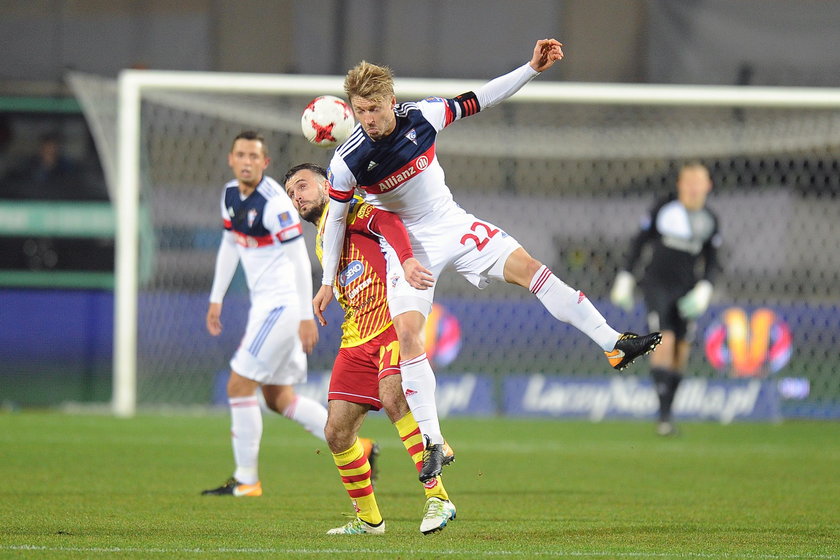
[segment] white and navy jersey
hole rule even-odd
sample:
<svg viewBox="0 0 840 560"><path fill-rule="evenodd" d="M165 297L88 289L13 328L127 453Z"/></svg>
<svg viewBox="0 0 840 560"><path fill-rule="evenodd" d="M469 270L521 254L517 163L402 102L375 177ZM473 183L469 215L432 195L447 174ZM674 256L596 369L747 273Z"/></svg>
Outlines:
<svg viewBox="0 0 840 560"><path fill-rule="evenodd" d="M640 259L644 246L650 243L653 247L651 259L644 274L644 282L652 286L669 286L688 291L700 278L713 282L718 268L717 252L722 242L716 215L709 209L705 207L697 211L689 211L673 194L656 203L650 213L642 219L641 230L633 241L625 269L632 272Z"/></svg>
<svg viewBox="0 0 840 560"><path fill-rule="evenodd" d="M391 134L378 141L372 141L358 124L351 135L336 151L329 168L330 198L344 202L351 200L356 187L365 192L365 201L375 207L399 214L408 227L449 204L454 204L452 195L445 181L444 172L436 157L435 146L438 132L456 120L477 113L480 107L474 94L468 93L453 99L434 97L416 102L396 104L396 128Z"/></svg>
<svg viewBox="0 0 840 560"><path fill-rule="evenodd" d="M243 267L252 299L264 296L298 298L292 261L283 245L302 238L302 227L299 216L285 192L274 179L264 176L254 191L248 197L242 197L236 180L228 182L223 189L221 200L221 214L224 228L234 236L240 261Z"/></svg>
<svg viewBox="0 0 840 560"><path fill-rule="evenodd" d="M436 155L436 140L438 132L459 119L473 115L508 98L538 74L528 63L483 85L474 92L468 92L452 99L432 97L420 101L397 104L394 109L396 120L395 129L386 137L374 142L358 123L347 139L335 151L328 170L331 199L337 203L332 206L325 225L324 237L324 254L322 284L331 285L335 276L344 235L347 206L357 188L364 192L365 201L376 208L398 214L409 231L419 224L430 225L448 209L457 208Z"/></svg>

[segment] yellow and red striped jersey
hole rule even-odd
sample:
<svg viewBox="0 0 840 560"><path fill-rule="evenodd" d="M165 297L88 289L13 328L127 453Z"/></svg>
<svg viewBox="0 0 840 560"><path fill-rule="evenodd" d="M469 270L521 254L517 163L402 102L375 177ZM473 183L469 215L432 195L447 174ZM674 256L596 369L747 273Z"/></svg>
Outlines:
<svg viewBox="0 0 840 560"><path fill-rule="evenodd" d="M380 247L381 234L377 222L383 215L395 218L392 214L377 210L357 196L350 202L343 248L340 257L338 271L333 286L335 296L345 313L342 331L341 347L353 347L365 343L384 331L392 324L387 304L386 275L386 262ZM319 222L316 240L316 255L321 262L323 255L323 234L328 207L326 207Z"/></svg>

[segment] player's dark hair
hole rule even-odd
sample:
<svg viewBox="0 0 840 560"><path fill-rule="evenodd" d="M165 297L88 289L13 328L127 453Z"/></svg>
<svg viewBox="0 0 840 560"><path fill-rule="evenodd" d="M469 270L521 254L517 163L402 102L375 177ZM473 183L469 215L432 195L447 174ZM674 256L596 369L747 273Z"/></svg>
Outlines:
<svg viewBox="0 0 840 560"><path fill-rule="evenodd" d="M290 168L286 173L284 177L283 184L285 185L292 176L302 170L308 170L324 178L327 178L327 172L325 168L313 163L302 163Z"/></svg>
<svg viewBox="0 0 840 560"><path fill-rule="evenodd" d="M231 151L237 140L242 139L252 141L259 141L262 145L263 153L266 157L268 154L268 147L264 137L256 131L250 130L246 130L239 133L234 139L231 145Z"/></svg>

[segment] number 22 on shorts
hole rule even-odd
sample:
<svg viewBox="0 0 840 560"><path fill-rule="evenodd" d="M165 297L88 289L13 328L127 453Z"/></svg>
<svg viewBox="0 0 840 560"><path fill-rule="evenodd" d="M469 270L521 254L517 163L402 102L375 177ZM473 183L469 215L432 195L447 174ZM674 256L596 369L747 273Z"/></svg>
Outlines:
<svg viewBox="0 0 840 560"><path fill-rule="evenodd" d="M472 224L470 230L477 233L468 233L461 236L460 243L465 246L469 240L473 241L478 251L480 251L486 246L490 239L496 235L500 230L497 228L491 228L488 224L477 221ZM479 232L478 230L484 230L483 232ZM479 237L480 234L483 237Z"/></svg>

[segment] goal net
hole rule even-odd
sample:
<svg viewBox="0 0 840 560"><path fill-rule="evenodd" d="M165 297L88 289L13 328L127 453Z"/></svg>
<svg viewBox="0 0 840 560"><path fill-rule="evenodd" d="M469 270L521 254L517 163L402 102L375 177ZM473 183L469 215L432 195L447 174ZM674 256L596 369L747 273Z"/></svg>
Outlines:
<svg viewBox="0 0 840 560"><path fill-rule="evenodd" d="M441 133L437 151L456 201L476 215L502 227L567 283L584 291L617 329L641 331L646 328L642 302L629 315L613 307L606 297L640 221L656 199L674 190L675 173L680 164L695 159L709 166L715 186L708 205L719 215L724 242L712 309L699 321L689 371L695 377L750 377L779 380L787 413L837 414L840 392L833 352L840 338L840 200L840 91L799 89L629 86L548 83L536 81L500 106L459 122ZM127 71L119 82L77 73L69 78L90 122L118 210L118 238L115 355L117 409L129 412L138 404L211 403L244 328L248 299L243 279L237 275L225 301L222 337L209 337L203 324L220 234L219 199L222 185L231 177L226 157L235 134L253 128L266 136L271 158L268 174L280 179L288 167L306 161L326 165L332 153L308 144L300 132L300 113L314 95L341 94L339 77L277 76ZM611 373L598 348L582 334L553 320L527 291L505 285L477 291L451 271L439 280L435 300L441 304L426 336L442 346L435 365L437 372L494 376L535 373L587 378ZM400 100L462 93L481 83L406 79L396 82ZM337 347L340 316L336 308L309 365L312 372L329 369ZM313 230L305 226L317 284L321 274L312 250ZM647 375L644 363L635 373Z"/></svg>

